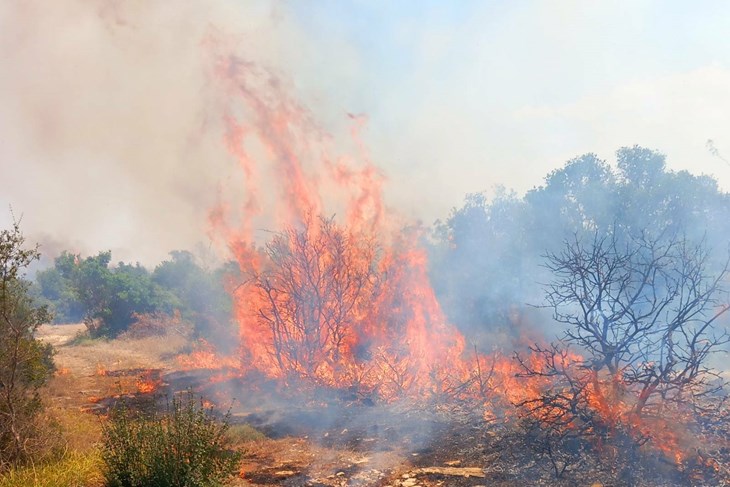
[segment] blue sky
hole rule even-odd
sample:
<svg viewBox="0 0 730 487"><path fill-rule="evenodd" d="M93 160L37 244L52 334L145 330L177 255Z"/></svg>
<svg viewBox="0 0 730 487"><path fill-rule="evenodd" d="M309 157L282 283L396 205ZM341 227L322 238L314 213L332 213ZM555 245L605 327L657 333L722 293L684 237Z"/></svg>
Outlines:
<svg viewBox="0 0 730 487"><path fill-rule="evenodd" d="M370 115L373 144L396 179L416 181L415 186L430 188L427 194L446 194L453 205L463 192L485 190L501 184L522 192L539 183L546 173L569 158L592 151L609 160L619 146L640 144L666 152L670 167L715 175L727 189L730 182L729 168L706 152L705 142L712 137L721 152L730 152L730 77L730 2L636 1L517 1L505 2L336 2L288 2L297 23L321 41L319 55L336 61L344 45L358 57L358 69L338 87L345 102ZM436 213L446 206L443 201L427 201L424 206ZM404 206L413 193L405 190ZM420 201L413 208L425 208Z"/></svg>

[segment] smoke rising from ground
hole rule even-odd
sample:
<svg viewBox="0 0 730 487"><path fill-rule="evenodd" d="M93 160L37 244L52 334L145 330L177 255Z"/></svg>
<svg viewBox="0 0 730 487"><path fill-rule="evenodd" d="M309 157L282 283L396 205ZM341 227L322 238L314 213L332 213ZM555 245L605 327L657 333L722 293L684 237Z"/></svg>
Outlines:
<svg viewBox="0 0 730 487"><path fill-rule="evenodd" d="M710 138L722 154L730 145L723 134L728 134L727 47L715 41L730 15L728 6L666 8L663 4L646 0L633 4L631 10L615 5L591 6L572 1L450 6L429 1L416 5L324 2L316 4L270 1L185 3L100 0L68 0L60 2L28 1L0 5L0 54L6 67L0 74L0 162L3 172L1 205L24 215L24 227L31 238L41 241L50 255L62 247L89 254L108 247L117 258L156 263L171 249L207 246L206 217L219 192L242 187L242 177L222 141L220 94L210 80L205 37L220 34L233 38L242 57L278 72L330 132L347 131L347 113L366 113L370 121L363 136L376 162L389 175L388 200L406 213L428 221L443 216L469 192L487 190L500 183L522 192L540 183L542 176L571 157L592 151L609 160L616 147L637 143L665 151L670 167L714 174L724 186L730 176L725 165L704 148Z"/></svg>

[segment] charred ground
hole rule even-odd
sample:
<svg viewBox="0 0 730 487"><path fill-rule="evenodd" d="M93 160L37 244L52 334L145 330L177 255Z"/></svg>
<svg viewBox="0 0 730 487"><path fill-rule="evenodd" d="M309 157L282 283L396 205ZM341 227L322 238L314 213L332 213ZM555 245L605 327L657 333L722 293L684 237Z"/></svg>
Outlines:
<svg viewBox="0 0 730 487"><path fill-rule="evenodd" d="M698 481L690 470L682 474L669 460L659 456L626 466L617 458L585 453L581 464L560 479L556 479L550 465L541 461L529 439L512 424L499 420L486 421L480 412L453 404L415 405L411 403L375 404L335 390L308 388L291 389L261 377L222 377L220 371L184 369L172 356L187 346L181 337L118 339L111 341L74 341L74 335L84 328L77 326L46 326L41 329L41 336L58 347L56 358L60 372L51 384L47 399L58 412L84 411L85 418L104 417L108 408L123 399L141 408L155 407L167 394L192 389L213 401L222 414L230 405L233 425L251 425L264 434L241 435L236 446L245 453L240 476L232 485L342 486L349 485L397 486L558 485L680 485L721 483L720 479ZM160 379L154 391L142 392L139 385L151 375ZM87 434L85 440L91 443L98 433Z"/></svg>

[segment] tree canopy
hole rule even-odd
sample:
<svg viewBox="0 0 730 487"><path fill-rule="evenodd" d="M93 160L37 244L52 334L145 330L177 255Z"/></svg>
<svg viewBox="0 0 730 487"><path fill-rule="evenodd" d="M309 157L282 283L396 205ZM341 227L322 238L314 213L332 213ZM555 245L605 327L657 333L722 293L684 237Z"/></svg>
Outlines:
<svg viewBox="0 0 730 487"><path fill-rule="evenodd" d="M543 266L545 254L559 251L567 238L611 232L620 240L642 232L654 236L682 235L694 243L702 241L710 250L707 264L711 271L721 268L727 253L727 243L730 239L730 195L721 191L713 177L668 170L664 154L634 145L617 150L615 164L610 164L591 153L571 160L546 176L543 184L529 191L522 197L500 189L491 201L482 194L468 195L462 207L453 209L448 219L437 228L435 244L432 249L432 274L436 289L450 319L464 329L472 330L510 322L514 309L524 309L526 303L537 304L542 303L542 284L550 281L550 272Z"/></svg>
<svg viewBox="0 0 730 487"><path fill-rule="evenodd" d="M191 253L183 251L172 251L170 260L161 263L151 272L138 263L132 264L121 262L111 266L111 251L105 251L85 258L65 251L54 260L54 266L37 273L36 281L40 295L49 302L57 315L56 322L73 322L84 321L94 334L114 336L127 329L137 315L154 313L171 314L177 310L199 330L223 326L227 323L231 313L230 298L224 287L225 276L231 270L229 265L210 271L199 266Z"/></svg>

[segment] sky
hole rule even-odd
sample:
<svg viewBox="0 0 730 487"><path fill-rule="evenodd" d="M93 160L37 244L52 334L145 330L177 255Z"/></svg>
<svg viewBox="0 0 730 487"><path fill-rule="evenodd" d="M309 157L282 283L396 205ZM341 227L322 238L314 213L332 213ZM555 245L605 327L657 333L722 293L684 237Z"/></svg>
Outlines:
<svg viewBox="0 0 730 487"><path fill-rule="evenodd" d="M345 132L348 113L366 115L368 122L362 138L386 176L388 205L427 223L444 217L472 191L492 192L500 185L521 193L541 184L545 175L576 156L592 151L610 162L617 148L637 144L664 152L669 168L713 175L725 190L730 189L730 166L707 150L707 139L730 160L730 2L527 0L469 2L332 0L171 2L134 0L31 0L0 3L0 208L0 225L8 225L11 205L30 240L39 241L48 256L65 249L87 254L110 248L116 260L138 260L153 266L171 250L208 247L207 216L221 187L240 177L221 139L219 95L207 77L204 40L213 31L235 37L243 56L280 73L325 129L336 136Z"/></svg>

